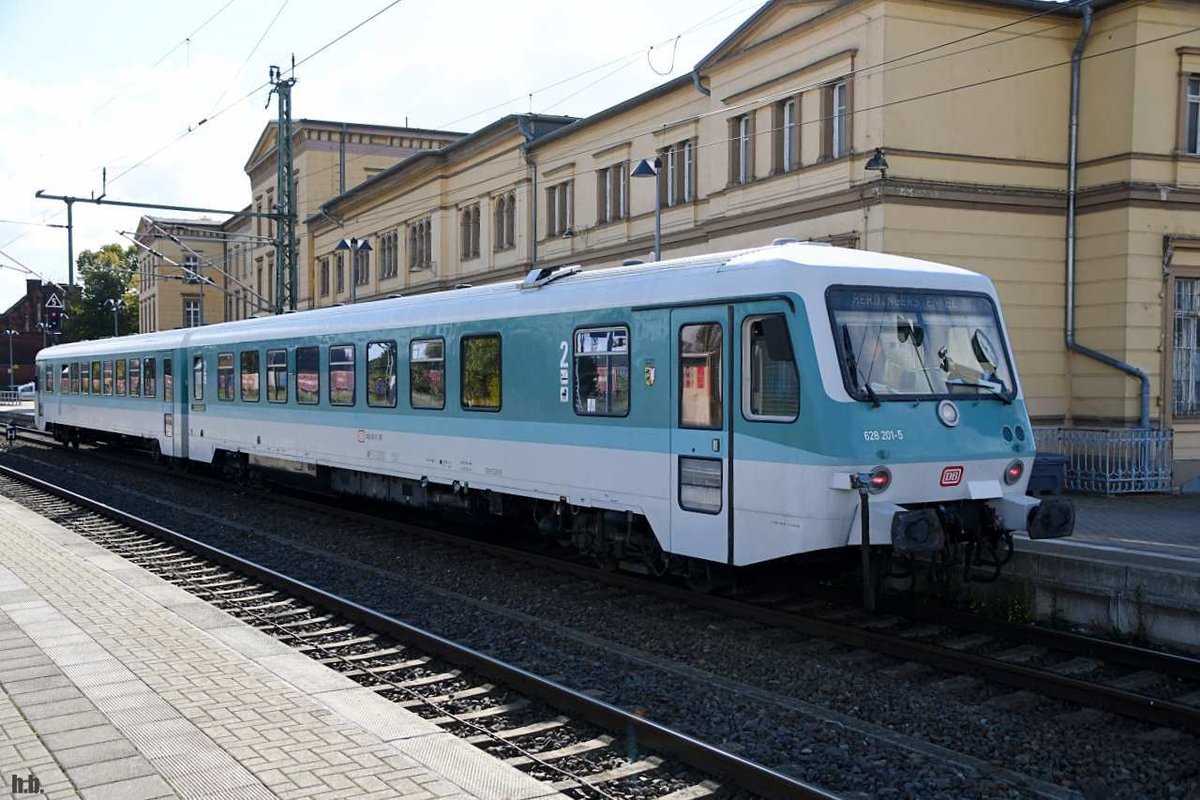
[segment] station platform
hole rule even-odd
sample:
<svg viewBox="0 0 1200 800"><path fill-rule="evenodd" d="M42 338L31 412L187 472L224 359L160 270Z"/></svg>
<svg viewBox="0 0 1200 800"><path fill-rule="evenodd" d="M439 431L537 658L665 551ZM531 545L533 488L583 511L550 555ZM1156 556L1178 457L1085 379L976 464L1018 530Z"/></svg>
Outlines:
<svg viewBox="0 0 1200 800"><path fill-rule="evenodd" d="M11 501L0 496L0 779L13 796L129 800L152 798L528 798L557 796L550 788L169 583Z"/></svg>

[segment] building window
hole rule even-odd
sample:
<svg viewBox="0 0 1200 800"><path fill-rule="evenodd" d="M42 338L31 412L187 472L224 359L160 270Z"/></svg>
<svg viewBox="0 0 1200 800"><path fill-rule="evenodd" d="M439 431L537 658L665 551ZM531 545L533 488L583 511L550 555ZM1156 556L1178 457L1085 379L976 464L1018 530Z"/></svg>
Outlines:
<svg viewBox="0 0 1200 800"><path fill-rule="evenodd" d="M598 222L602 224L628 218L628 162L622 162L599 171L597 175L598 197Z"/></svg>
<svg viewBox="0 0 1200 800"><path fill-rule="evenodd" d="M1200 278L1190 278L1176 277L1175 282L1174 300L1173 353L1173 414L1178 417L1189 417L1200 416Z"/></svg>
<svg viewBox="0 0 1200 800"><path fill-rule="evenodd" d="M746 184L753 179L753 161L754 155L753 140L754 130L752 114L744 114L730 121L730 185Z"/></svg>
<svg viewBox="0 0 1200 800"><path fill-rule="evenodd" d="M502 402L501 359L501 339L499 334L464 336L461 343L461 406L467 410L499 411Z"/></svg>
<svg viewBox="0 0 1200 800"><path fill-rule="evenodd" d="M792 97L775 105L774 144L774 169L776 173L792 171L799 166L799 137L798 98Z"/></svg>
<svg viewBox="0 0 1200 800"><path fill-rule="evenodd" d="M320 258L319 277L319 288L320 296L327 297L330 292L330 266L328 257Z"/></svg>
<svg viewBox="0 0 1200 800"><path fill-rule="evenodd" d="M433 267L431 239L432 225L431 218L427 217L422 219L413 221L408 224L409 269L413 271Z"/></svg>
<svg viewBox="0 0 1200 800"><path fill-rule="evenodd" d="M198 299L185 299L183 302L183 307L184 327L197 327L201 325L200 308L200 303Z"/></svg>
<svg viewBox="0 0 1200 800"><path fill-rule="evenodd" d="M192 253L188 253L183 256L182 268L184 273L184 283L195 284L201 282L200 259L198 255Z"/></svg>
<svg viewBox="0 0 1200 800"><path fill-rule="evenodd" d="M694 200L695 166L695 156L694 143L689 140L672 145L659 152L659 172L658 187L661 203L667 207L671 207Z"/></svg>
<svg viewBox="0 0 1200 800"><path fill-rule="evenodd" d="M381 280L392 278L398 276L399 251L399 235L397 230L392 230L379 236L379 257L378 261Z"/></svg>
<svg viewBox="0 0 1200 800"><path fill-rule="evenodd" d="M548 236L560 236L573 227L573 181L569 180L547 188L547 226Z"/></svg>
<svg viewBox="0 0 1200 800"><path fill-rule="evenodd" d="M851 120L850 103L850 84L843 79L826 87L823 93L824 118L823 123L824 154L828 159L840 158L848 154L851 142L850 131Z"/></svg>
<svg viewBox="0 0 1200 800"><path fill-rule="evenodd" d="M1187 81L1186 116L1186 131L1185 148L1187 153L1200 156L1200 76L1190 76Z"/></svg>
<svg viewBox="0 0 1200 800"><path fill-rule="evenodd" d="M353 274L353 278L356 286L363 286L368 284L370 279L370 250L356 249L352 252Z"/></svg>
<svg viewBox="0 0 1200 800"><path fill-rule="evenodd" d="M516 202L514 193L508 193L497 198L495 208L494 247L497 251L515 248L515 228Z"/></svg>
<svg viewBox="0 0 1200 800"><path fill-rule="evenodd" d="M465 207L460 212L460 246L461 260L468 260L478 257L480 253L480 205L476 203Z"/></svg>

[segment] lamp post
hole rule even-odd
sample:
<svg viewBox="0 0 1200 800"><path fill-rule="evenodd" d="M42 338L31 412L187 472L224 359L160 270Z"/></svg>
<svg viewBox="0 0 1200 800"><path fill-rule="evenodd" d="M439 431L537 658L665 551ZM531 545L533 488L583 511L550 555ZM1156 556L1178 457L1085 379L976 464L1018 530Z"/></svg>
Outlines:
<svg viewBox="0 0 1200 800"><path fill-rule="evenodd" d="M873 154L864 166L864 171L877 171L881 173L881 178L886 178L886 173L889 166L886 159L884 151L882 147L876 147Z"/></svg>
<svg viewBox="0 0 1200 800"><path fill-rule="evenodd" d="M14 380L13 373L14 369L13 344L12 337L21 333L13 329L8 329L3 332L8 336L9 350L8 370L9 382L10 391L14 386Z"/></svg>
<svg viewBox="0 0 1200 800"><path fill-rule="evenodd" d="M113 313L113 325L114 337L118 337L118 313L119 309L124 307L125 304L122 298L110 299L104 301L103 307L107 309L111 309Z"/></svg>
<svg viewBox="0 0 1200 800"><path fill-rule="evenodd" d="M38 322L35 327L42 332L42 349L47 348L47 334L50 329L48 324L44 322Z"/></svg>
<svg viewBox="0 0 1200 800"><path fill-rule="evenodd" d="M654 260L658 261L662 259L661 246L661 192L656 179L655 188L654 250ZM656 157L652 162L648 159L642 159L631 173L631 177L642 178L657 178L661 167L661 158Z"/></svg>
<svg viewBox="0 0 1200 800"><path fill-rule="evenodd" d="M358 273L357 262L359 252L369 253L372 249L368 239L359 239L355 237L342 238L335 247L335 251L347 251L351 253L350 262L351 271L350 290L350 303L354 304L356 300L356 290Z"/></svg>

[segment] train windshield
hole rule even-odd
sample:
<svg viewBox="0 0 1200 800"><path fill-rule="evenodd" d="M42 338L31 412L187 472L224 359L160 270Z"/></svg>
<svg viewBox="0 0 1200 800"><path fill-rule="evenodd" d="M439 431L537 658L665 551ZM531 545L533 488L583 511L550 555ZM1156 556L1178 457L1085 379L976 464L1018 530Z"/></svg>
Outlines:
<svg viewBox="0 0 1200 800"><path fill-rule="evenodd" d="M948 397L992 397L1009 404L1017 391L995 307L990 297L977 294L867 287L833 287L826 293L845 385L853 398L877 404L889 400L938 399Z"/></svg>

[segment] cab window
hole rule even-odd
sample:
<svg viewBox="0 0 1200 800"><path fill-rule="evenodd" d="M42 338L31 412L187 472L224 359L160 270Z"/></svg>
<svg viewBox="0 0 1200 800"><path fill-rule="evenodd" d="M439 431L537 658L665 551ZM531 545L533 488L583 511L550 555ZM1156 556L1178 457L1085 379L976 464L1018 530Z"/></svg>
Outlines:
<svg viewBox="0 0 1200 800"><path fill-rule="evenodd" d="M797 418L799 409L799 385L798 374L787 325L782 314L749 317L743 322L742 337L742 415L749 420L776 422L791 422Z"/></svg>

